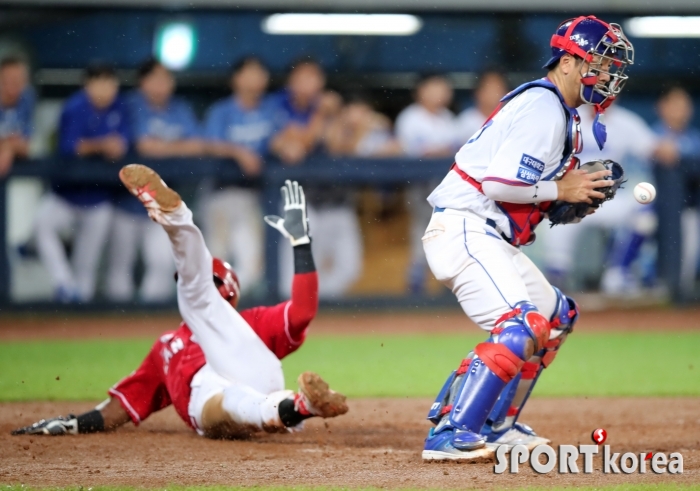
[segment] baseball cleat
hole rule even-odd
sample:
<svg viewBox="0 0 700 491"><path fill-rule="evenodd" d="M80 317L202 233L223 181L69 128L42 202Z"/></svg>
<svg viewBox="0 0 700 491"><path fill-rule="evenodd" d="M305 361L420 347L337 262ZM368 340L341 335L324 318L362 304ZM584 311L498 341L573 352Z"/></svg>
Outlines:
<svg viewBox="0 0 700 491"><path fill-rule="evenodd" d="M299 392L295 396L294 400L295 404L295 410L301 414L308 414L325 418L335 417L347 413L348 409L345 396L330 389L327 383L318 375L312 372L303 372L298 379Z"/></svg>
<svg viewBox="0 0 700 491"><path fill-rule="evenodd" d="M12 431L10 435L49 435L54 436L70 434L78 434L78 425L76 417L72 414L67 417L61 416L47 420L43 419L29 426L17 429Z"/></svg>
<svg viewBox="0 0 700 491"><path fill-rule="evenodd" d="M434 428L431 428L425 442L424 449L422 453L422 457L424 461L456 461L471 462L491 459L495 454L495 449L485 446L482 438L480 448L474 448L470 450L464 450L456 447L454 441L456 434L454 430L447 428L442 431L436 432Z"/></svg>
<svg viewBox="0 0 700 491"><path fill-rule="evenodd" d="M530 451L539 445L550 444L551 440L539 436L527 425L520 423L516 423L511 427L497 432L493 432L486 435L486 445L495 451L500 445L507 445L509 451L516 445L522 445L528 448Z"/></svg>
<svg viewBox="0 0 700 491"><path fill-rule="evenodd" d="M140 200L149 211L173 212L180 207L182 200L178 193L168 187L157 173L148 167L140 164L131 164L122 168L119 173L120 179L130 192Z"/></svg>

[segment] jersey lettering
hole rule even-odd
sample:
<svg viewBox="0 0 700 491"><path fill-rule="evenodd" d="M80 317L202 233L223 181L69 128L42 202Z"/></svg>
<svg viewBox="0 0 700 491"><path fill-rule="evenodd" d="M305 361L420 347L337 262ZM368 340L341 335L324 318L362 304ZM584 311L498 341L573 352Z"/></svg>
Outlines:
<svg viewBox="0 0 700 491"><path fill-rule="evenodd" d="M164 346L161 352L161 356L163 360L164 366L164 373L168 374L169 364L173 356L185 348L185 345L183 339L179 337L173 337L167 346Z"/></svg>
<svg viewBox="0 0 700 491"><path fill-rule="evenodd" d="M532 185L536 184L540 180L541 174L521 166L520 166L517 173L517 179Z"/></svg>
<svg viewBox="0 0 700 491"><path fill-rule="evenodd" d="M540 176L544 170L545 166L544 162L541 161L527 154L523 154L521 159L520 164L528 168Z"/></svg>

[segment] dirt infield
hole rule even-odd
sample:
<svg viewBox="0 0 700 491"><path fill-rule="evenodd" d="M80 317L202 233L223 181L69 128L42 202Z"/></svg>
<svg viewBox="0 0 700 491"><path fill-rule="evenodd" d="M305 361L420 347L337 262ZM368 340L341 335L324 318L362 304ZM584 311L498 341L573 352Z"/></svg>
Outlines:
<svg viewBox="0 0 700 491"><path fill-rule="evenodd" d="M130 425L110 434L69 437L10 437L9 430L44 417L91 409L92 404L40 402L0 404L0 483L19 483L35 485L125 485L160 487L173 484L272 485L333 485L345 487L428 488L492 488L536 486L596 486L634 482L656 483L664 480L682 483L700 483L700 418L698 398L658 398L532 399L522 419L558 444L590 443L590 434L596 427L606 428L614 452L681 452L685 458L683 475L652 474L608 475L601 472L601 459L596 457L593 475L537 475L524 465L518 475L495 475L492 464L424 464L419 455L429 424L423 420L431 400L408 399L350 400L350 414L329 422L309 421L305 432L283 435L259 435L248 441L210 441L191 433L170 408L154 416L137 429ZM74 316L68 317L0 317L0 340L154 337L178 324L177 315ZM311 326L315 334L475 332L475 327L458 311L409 313L322 315ZM638 311L587 313L577 327L579 333L613 329L617 331L681 330L698 329L698 316L695 311Z"/></svg>
<svg viewBox="0 0 700 491"><path fill-rule="evenodd" d="M175 329L181 320L177 314L146 315L133 313L117 315L76 314L38 315L0 315L0 341L39 339L131 338L136 337L155 338L165 331ZM433 311L369 313L321 313L314 321L310 328L310 335L320 334L329 335L338 334L403 333L475 333L478 328L458 309L447 309L443 311ZM700 312L693 310L642 309L635 310L592 312L584 312L576 327L577 332L628 331L697 331L700 327Z"/></svg>
<svg viewBox="0 0 700 491"><path fill-rule="evenodd" d="M428 425L423 419L429 400L413 399L352 400L350 414L335 420L308 422L305 432L285 435L260 435L249 441L213 441L195 436L170 409L156 415L137 429L130 425L110 434L67 437L12 437L7 433L14 427L47 415L87 410L91 405L82 403L25 403L0 405L0 482L39 485L126 485L158 487L174 484L271 485L333 485L345 487L481 488L568 485L597 486L630 482L657 483L664 480L687 484L700 482L700 418L697 399L645 399L641 398L607 399L534 399L526 410L525 420L558 444L590 443L591 430L603 426L608 432L608 442L616 452L680 451L684 457L683 475L653 474L610 475L601 473L601 460L596 457L594 474L537 475L524 465L518 475L494 475L494 463L471 464L425 464L420 457L420 450Z"/></svg>

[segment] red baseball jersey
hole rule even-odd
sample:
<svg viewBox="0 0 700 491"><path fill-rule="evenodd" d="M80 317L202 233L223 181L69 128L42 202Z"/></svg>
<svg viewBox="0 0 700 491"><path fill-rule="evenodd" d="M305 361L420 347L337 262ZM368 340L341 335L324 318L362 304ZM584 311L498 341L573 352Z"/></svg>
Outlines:
<svg viewBox="0 0 700 491"><path fill-rule="evenodd" d="M109 395L118 399L136 426L151 414L172 404L178 414L190 427L194 428L188 413L190 394L190 384L194 376L206 363L205 355L199 344L192 340L192 333L184 321L177 330L164 333L154 344L141 365L130 375L123 379L108 391ZM239 313L273 353L280 359L297 350L305 339L307 327L316 314L318 306L318 283L317 272L294 275L291 300L271 307L255 307Z"/></svg>

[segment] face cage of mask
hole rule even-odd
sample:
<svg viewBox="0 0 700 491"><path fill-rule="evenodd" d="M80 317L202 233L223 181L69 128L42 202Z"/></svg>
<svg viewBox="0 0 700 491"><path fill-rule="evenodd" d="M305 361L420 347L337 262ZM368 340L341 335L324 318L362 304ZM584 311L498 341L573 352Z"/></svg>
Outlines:
<svg viewBox="0 0 700 491"><path fill-rule="evenodd" d="M588 52L589 66L586 76L604 74L609 75L610 81L596 83L592 90L586 91L588 86L582 83L580 91L581 99L588 105L604 105L608 99L617 97L621 91L629 77L624 73L628 65L633 64L634 52L632 46L620 32L618 35L619 41L615 43L606 42L605 38L601 39L596 47ZM603 61L610 60L610 68L606 70L602 68ZM618 51L623 56L619 58L613 54ZM594 100L595 94L599 95L600 100Z"/></svg>

